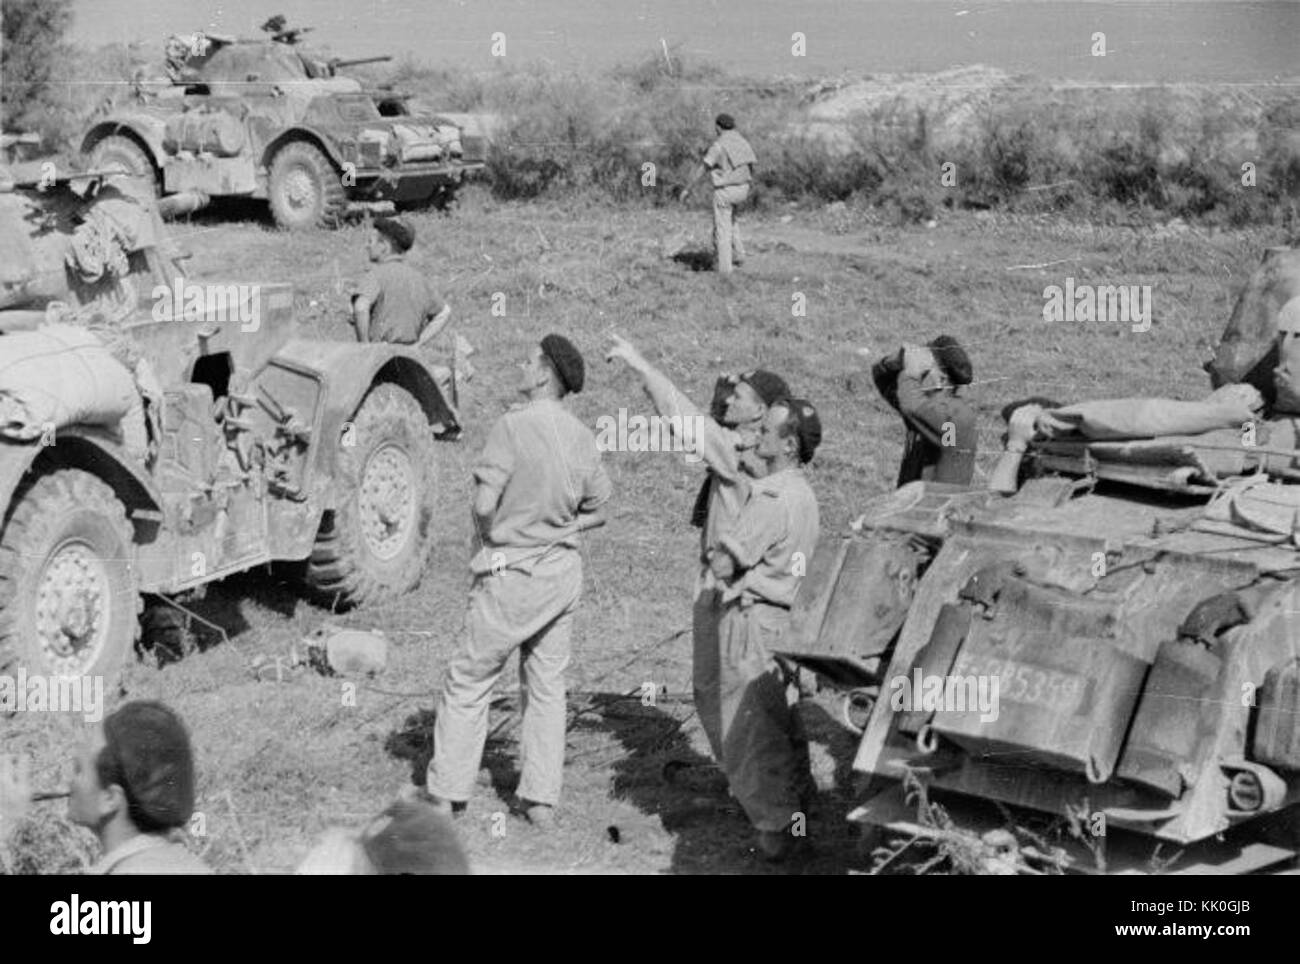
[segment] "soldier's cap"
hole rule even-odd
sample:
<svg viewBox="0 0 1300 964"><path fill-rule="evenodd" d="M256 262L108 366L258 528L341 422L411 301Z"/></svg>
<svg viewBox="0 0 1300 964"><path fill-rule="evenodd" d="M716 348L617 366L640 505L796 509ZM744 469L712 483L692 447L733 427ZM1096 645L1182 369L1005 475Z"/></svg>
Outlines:
<svg viewBox="0 0 1300 964"><path fill-rule="evenodd" d="M550 361L567 393L580 393L585 382L585 364L579 351L568 339L561 335L552 333L544 337L540 343L543 353Z"/></svg>
<svg viewBox="0 0 1300 964"><path fill-rule="evenodd" d="M1300 334L1300 295L1286 302L1279 311L1277 318L1277 330L1282 333Z"/></svg>
<svg viewBox="0 0 1300 964"><path fill-rule="evenodd" d="M724 130L731 130L735 128L735 120L729 113L719 113L715 119L716 126Z"/></svg>
<svg viewBox="0 0 1300 964"><path fill-rule="evenodd" d="M736 377L736 382L743 382L752 388L765 405L769 406L781 398L788 397L790 393L787 384L781 376L766 370L754 369L743 373Z"/></svg>
<svg viewBox="0 0 1300 964"><path fill-rule="evenodd" d="M973 376L973 367L968 355L955 338L948 335L940 335L927 344L931 350L938 364L953 385L965 385L971 383Z"/></svg>
<svg viewBox="0 0 1300 964"><path fill-rule="evenodd" d="M450 819L426 803L414 801L400 801L391 805L361 834L360 841L368 861L379 875L469 875L468 861Z"/></svg>
<svg viewBox="0 0 1300 964"><path fill-rule="evenodd" d="M799 442L799 457L802 464L811 460L822 439L822 427L819 415L812 403L805 399L785 397L776 403L787 408L789 413L786 420L787 432L795 435Z"/></svg>
<svg viewBox="0 0 1300 964"><path fill-rule="evenodd" d="M104 718L102 725L105 743L95 764L101 786L120 785L128 803L128 815L132 823L143 832L154 832L181 826L189 821L194 809L194 767L190 739L179 715L158 701L131 701Z"/></svg>
<svg viewBox="0 0 1300 964"><path fill-rule="evenodd" d="M415 230L404 222L398 219L386 217L381 217L374 220L373 227L392 242L395 248L400 252L406 252L413 246L415 239Z"/></svg>

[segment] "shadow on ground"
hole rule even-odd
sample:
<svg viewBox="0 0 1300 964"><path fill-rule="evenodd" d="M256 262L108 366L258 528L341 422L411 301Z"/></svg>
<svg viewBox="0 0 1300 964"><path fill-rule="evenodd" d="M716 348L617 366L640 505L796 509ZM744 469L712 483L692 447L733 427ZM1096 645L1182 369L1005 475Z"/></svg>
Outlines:
<svg viewBox="0 0 1300 964"><path fill-rule="evenodd" d="M669 713L666 708L625 701L606 706L599 721L626 751L612 765L612 793L659 819L675 840L671 866L673 873L814 874L841 874L866 868L858 855L856 834L844 818L852 806L851 795L840 790L849 762L843 759L833 786L820 786L813 794L807 820L812 847L805 858L775 865L764 861L753 850L754 833L741 807L726 794L725 779L710 760L696 752L685 730L693 715L678 708ZM802 705L799 710L805 731L815 740L827 726L839 726L818 706Z"/></svg>

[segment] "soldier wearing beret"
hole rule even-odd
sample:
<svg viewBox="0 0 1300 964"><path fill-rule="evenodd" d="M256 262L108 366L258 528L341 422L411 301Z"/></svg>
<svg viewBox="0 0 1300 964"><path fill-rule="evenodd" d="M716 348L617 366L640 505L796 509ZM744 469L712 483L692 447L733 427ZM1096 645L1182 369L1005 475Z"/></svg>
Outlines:
<svg viewBox="0 0 1300 964"><path fill-rule="evenodd" d="M731 275L734 265L740 265L746 256L734 215L735 208L745 202L749 196L756 156L749 142L735 130L735 119L727 113L720 113L715 120L716 137L703 156L697 173L678 195L683 201L705 175L709 175L713 188L714 236L716 270L723 275Z"/></svg>
<svg viewBox="0 0 1300 964"><path fill-rule="evenodd" d="M179 717L163 703L138 700L125 704L96 727L75 758L68 818L94 831L104 850L103 858L89 870L93 874L208 874L211 869L168 834L186 826L193 812L195 775L189 737Z"/></svg>
<svg viewBox="0 0 1300 964"><path fill-rule="evenodd" d="M818 503L803 471L822 439L819 415L808 400L788 398L774 402L767 411L755 453L768 467L763 477L745 483L746 500L734 522L718 534L706 553L711 571L721 587L722 616L719 624L723 763L732 795L741 803L757 832L758 851L767 859L781 860L806 839L805 789L809 786L807 759L787 697L787 678L772 656L790 625L791 608L820 536Z"/></svg>
<svg viewBox="0 0 1300 964"><path fill-rule="evenodd" d="M393 218L379 218L374 221L365 249L371 265L352 298L353 322L359 342L385 342L415 346L428 344L446 328L450 314L450 307L423 274L406 261L406 257L415 242L415 230L404 221ZM454 404L455 398L452 370L445 366L433 366L435 378L448 405Z"/></svg>
<svg viewBox="0 0 1300 964"><path fill-rule="evenodd" d="M722 612L721 589L708 566L705 552L717 539L720 531L733 523L745 499L740 477L757 478L768 470L754 452L769 406L789 393L783 378L769 371L757 369L717 380L709 418L704 419L697 443L700 457L709 470L692 512L692 522L701 529L700 568L696 583L692 616L693 641L692 680L695 706L715 760L723 765L721 674L718 627ZM621 360L640 376L657 413L678 425L704 414L661 372L652 366L631 343L616 335L607 358Z"/></svg>
<svg viewBox="0 0 1300 964"><path fill-rule="evenodd" d="M959 387L972 382L973 370L969 357L955 338L942 334L924 347L909 345L873 365L872 374L878 391L902 416L906 430L904 453L897 483L899 487L917 479L966 486L972 482L977 448L977 422L975 412L969 402L958 394Z"/></svg>
<svg viewBox="0 0 1300 964"><path fill-rule="evenodd" d="M600 523L598 510L611 496L611 483L602 465L593 433L566 409L562 399L584 387L584 362L569 340L551 333L524 360L519 390L528 402L497 419L474 469L475 487L473 515L481 547L470 564L473 575L466 625L466 643L447 668L435 728L435 754L428 768L427 793L431 802L446 813L463 807L474 787L486 738L489 695L512 653L520 648L524 690L519 797L529 820L542 827L551 825L561 790L566 718L564 671L570 658L570 633L582 586L582 567L577 534Z"/></svg>

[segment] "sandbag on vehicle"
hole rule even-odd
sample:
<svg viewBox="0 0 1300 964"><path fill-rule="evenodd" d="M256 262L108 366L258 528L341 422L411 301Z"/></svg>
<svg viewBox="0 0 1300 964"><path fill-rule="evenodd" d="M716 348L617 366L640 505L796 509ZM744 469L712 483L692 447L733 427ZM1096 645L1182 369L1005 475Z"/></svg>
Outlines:
<svg viewBox="0 0 1300 964"><path fill-rule="evenodd" d="M0 337L0 436L22 441L40 439L47 431L77 423L115 427L129 413L138 414L141 404L132 375L110 352L95 334L75 326L54 324L29 332L20 332Z"/></svg>

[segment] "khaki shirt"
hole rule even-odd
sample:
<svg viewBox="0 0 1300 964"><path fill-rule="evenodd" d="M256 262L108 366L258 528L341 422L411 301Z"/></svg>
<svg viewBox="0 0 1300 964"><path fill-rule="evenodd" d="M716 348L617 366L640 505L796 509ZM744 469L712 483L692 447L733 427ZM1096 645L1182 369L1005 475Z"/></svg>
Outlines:
<svg viewBox="0 0 1300 964"><path fill-rule="evenodd" d="M801 468L789 468L749 483L750 495L734 525L719 538L718 546L731 554L742 573L723 593L723 602L738 598L745 602L766 602L787 608L792 605L801 580L808 568L819 537L819 511L816 498Z"/></svg>
<svg viewBox="0 0 1300 964"><path fill-rule="evenodd" d="M208 875L213 872L205 863L179 843L170 841L165 836L150 834L138 834L106 854L86 872L92 875Z"/></svg>
<svg viewBox="0 0 1300 964"><path fill-rule="evenodd" d="M492 570L494 554L499 553L507 568L541 556L540 550L559 546L577 548L575 525L579 511L590 512L607 502L613 489L600 458L593 433L556 399L536 399L504 414L491 428L486 444L473 469L475 480L501 493L488 533L481 533L482 548L470 565L476 574Z"/></svg>
<svg viewBox="0 0 1300 964"><path fill-rule="evenodd" d="M372 265L360 282L357 294L371 302L369 341L414 345L430 319L443 309L445 302L432 286L426 277L399 257L389 257Z"/></svg>
<svg viewBox="0 0 1300 964"><path fill-rule="evenodd" d="M752 179L752 167L756 162L756 156L748 142L733 129L722 133L708 149L703 158L703 163L710 168L710 174L714 188L750 183Z"/></svg>

